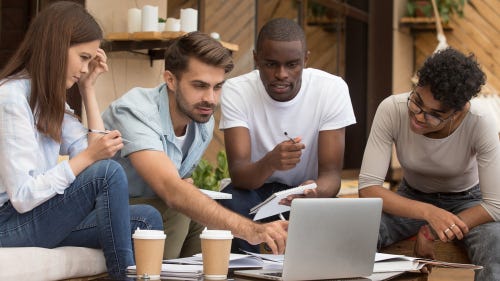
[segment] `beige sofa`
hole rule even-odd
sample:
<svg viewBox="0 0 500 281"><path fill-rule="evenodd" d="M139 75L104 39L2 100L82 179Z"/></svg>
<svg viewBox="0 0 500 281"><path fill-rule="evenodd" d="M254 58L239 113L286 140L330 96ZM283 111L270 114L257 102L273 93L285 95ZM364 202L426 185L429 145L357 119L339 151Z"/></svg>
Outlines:
<svg viewBox="0 0 500 281"><path fill-rule="evenodd" d="M105 261L102 250L78 247L61 247L53 249L49 249L34 247L15 247L11 248L0 248L0 280L57 280L99 275L106 272L106 268ZM80 280L90 280L87 277Z"/></svg>

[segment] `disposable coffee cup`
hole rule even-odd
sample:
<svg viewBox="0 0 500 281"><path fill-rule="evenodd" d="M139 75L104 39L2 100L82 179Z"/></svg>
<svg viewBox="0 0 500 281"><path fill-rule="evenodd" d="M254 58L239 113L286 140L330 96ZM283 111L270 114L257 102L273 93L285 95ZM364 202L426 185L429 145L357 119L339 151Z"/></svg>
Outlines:
<svg viewBox="0 0 500 281"><path fill-rule="evenodd" d="M214 280L223 280L227 278L231 245L233 237L230 231L222 230L204 230L200 235L202 251L203 266L204 278Z"/></svg>
<svg viewBox="0 0 500 281"><path fill-rule="evenodd" d="M134 243L134 249L136 265L136 273L138 277L148 276L151 279L160 279L165 239L167 234L160 230L145 230L137 229L132 236Z"/></svg>

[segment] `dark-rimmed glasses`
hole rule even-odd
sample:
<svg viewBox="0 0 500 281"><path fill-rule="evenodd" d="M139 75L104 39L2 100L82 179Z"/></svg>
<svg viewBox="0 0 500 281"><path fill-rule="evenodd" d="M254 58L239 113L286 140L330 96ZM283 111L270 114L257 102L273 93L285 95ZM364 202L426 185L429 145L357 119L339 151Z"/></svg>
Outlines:
<svg viewBox="0 0 500 281"><path fill-rule="evenodd" d="M416 102L411 99L415 92L413 91L412 91L409 96L407 102L408 109L414 114L417 115L423 113L424 117L424 118L429 125L433 127L437 127L448 120L452 117L454 113L453 113L448 117L444 119L441 118L431 113L424 111Z"/></svg>

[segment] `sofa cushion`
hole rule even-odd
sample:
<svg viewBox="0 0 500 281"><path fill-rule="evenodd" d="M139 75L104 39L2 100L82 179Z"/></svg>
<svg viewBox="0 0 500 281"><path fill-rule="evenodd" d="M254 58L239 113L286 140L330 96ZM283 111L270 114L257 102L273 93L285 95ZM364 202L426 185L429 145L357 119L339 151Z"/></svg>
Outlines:
<svg viewBox="0 0 500 281"><path fill-rule="evenodd" d="M32 247L14 247L12 248L0 248L0 263L2 268L0 271L0 280L57 280L78 277L94 275L106 272L105 260L101 249L94 249L79 247L62 247L51 249Z"/></svg>

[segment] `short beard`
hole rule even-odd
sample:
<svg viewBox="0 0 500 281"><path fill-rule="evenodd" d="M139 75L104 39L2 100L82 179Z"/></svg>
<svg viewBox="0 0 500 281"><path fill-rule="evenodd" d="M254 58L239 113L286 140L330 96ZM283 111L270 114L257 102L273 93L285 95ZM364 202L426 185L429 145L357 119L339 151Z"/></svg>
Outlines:
<svg viewBox="0 0 500 281"><path fill-rule="evenodd" d="M193 113L189 111L189 107L183 98L182 94L180 91L176 91L175 95L177 106L180 112L181 112L186 116L190 118L193 121L197 123L207 123L211 118L213 114L208 114L198 115ZM203 107L210 108L214 111L215 111L216 105L206 102L199 102L194 105L193 108L199 107Z"/></svg>

